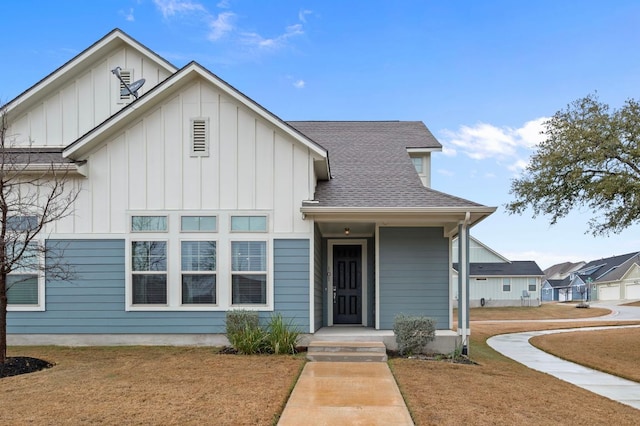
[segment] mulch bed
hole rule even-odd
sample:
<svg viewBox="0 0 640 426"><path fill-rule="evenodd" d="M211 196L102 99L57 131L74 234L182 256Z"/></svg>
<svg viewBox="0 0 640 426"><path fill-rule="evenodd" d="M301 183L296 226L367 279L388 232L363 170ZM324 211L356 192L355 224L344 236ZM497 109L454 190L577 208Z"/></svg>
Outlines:
<svg viewBox="0 0 640 426"><path fill-rule="evenodd" d="M53 367L54 365L44 360L30 357L8 357L5 363L0 366L0 378L13 376L30 373Z"/></svg>

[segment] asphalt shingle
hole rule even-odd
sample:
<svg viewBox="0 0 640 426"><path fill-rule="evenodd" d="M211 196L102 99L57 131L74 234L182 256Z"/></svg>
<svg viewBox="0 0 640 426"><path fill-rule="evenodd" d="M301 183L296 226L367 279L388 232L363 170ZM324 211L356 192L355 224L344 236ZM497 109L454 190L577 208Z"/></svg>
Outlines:
<svg viewBox="0 0 640 426"><path fill-rule="evenodd" d="M424 187L409 157L407 148L425 148L440 149L441 145L423 123L418 121L289 121L289 125L328 150L332 180L318 182L315 197L319 207L385 207L412 208L435 207L483 207L480 204Z"/></svg>

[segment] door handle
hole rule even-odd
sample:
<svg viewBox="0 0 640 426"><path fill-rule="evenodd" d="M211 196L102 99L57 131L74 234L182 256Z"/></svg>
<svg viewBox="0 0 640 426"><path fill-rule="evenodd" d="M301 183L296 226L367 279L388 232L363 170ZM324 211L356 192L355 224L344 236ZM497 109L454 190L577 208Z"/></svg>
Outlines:
<svg viewBox="0 0 640 426"><path fill-rule="evenodd" d="M336 303L337 293L337 289L334 285L333 290L333 301L334 305Z"/></svg>

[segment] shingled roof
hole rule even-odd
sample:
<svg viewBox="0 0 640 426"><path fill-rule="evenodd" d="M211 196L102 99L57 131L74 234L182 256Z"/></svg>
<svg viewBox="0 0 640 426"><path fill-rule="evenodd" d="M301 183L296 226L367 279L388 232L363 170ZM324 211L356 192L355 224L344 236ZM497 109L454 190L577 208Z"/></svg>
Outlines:
<svg viewBox="0 0 640 426"><path fill-rule="evenodd" d="M435 207L460 208L485 206L473 202L424 187L410 160L407 148L418 148L440 150L442 146L422 122L414 121L289 121L288 124L328 150L331 173L331 180L318 182L315 195L316 207L354 207L358 208L383 207L414 208Z"/></svg>
<svg viewBox="0 0 640 426"><path fill-rule="evenodd" d="M491 263L475 262L469 264L469 276L493 276L502 277L525 276L543 276L544 274L535 261L513 261L502 263L495 262ZM453 267L457 272L458 268L458 263L454 263Z"/></svg>
<svg viewBox="0 0 640 426"><path fill-rule="evenodd" d="M72 160L62 157L62 148L28 148L30 147L21 148L17 148L0 149L0 157L5 163L18 164L58 164L71 163Z"/></svg>

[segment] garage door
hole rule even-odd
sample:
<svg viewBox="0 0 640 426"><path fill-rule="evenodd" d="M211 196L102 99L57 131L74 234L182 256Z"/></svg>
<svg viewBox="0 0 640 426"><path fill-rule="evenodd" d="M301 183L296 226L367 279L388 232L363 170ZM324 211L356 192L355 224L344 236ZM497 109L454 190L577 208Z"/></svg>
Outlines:
<svg viewBox="0 0 640 426"><path fill-rule="evenodd" d="M626 287L626 299L640 299L640 284L628 284Z"/></svg>
<svg viewBox="0 0 640 426"><path fill-rule="evenodd" d="M620 299L620 289L619 285L609 287L599 286L598 289L598 300L616 300Z"/></svg>

